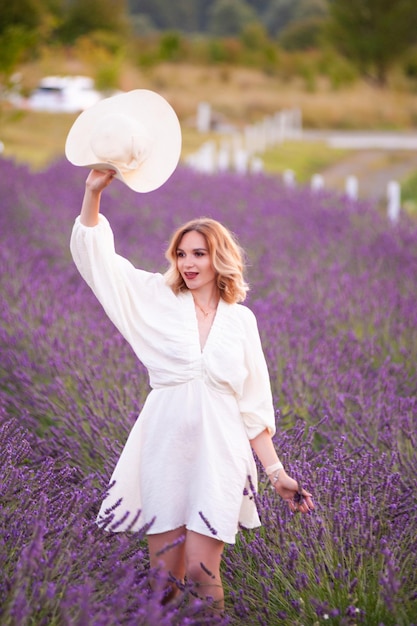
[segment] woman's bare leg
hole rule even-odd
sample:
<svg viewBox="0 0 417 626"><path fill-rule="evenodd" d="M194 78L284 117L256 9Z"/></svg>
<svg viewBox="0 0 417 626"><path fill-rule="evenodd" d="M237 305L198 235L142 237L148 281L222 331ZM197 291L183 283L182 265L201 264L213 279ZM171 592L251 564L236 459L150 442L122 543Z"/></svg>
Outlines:
<svg viewBox="0 0 417 626"><path fill-rule="evenodd" d="M212 599L213 607L219 610L224 609L224 593L220 573L221 559L224 547L224 543L214 538L191 531L187 530L185 544L185 572L188 582L193 584L195 593L202 598L207 599Z"/></svg>
<svg viewBox="0 0 417 626"><path fill-rule="evenodd" d="M148 535L147 538L149 550L150 564L151 568L156 568L160 570L162 576L166 576L167 580L171 574L176 580L183 581L185 573L185 534L186 532L184 526L180 528L162 533ZM179 591L178 587L175 583L167 581L167 594L165 601L172 599ZM180 540L184 537L184 541Z"/></svg>

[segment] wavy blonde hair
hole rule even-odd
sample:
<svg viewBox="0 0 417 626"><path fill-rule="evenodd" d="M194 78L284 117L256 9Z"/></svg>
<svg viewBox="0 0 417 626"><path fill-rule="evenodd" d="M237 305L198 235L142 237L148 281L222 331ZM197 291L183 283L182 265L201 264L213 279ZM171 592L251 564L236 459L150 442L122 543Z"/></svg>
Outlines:
<svg viewBox="0 0 417 626"><path fill-rule="evenodd" d="M189 290L177 268L177 251L184 235L189 232L195 231L203 235L207 243L210 259L216 274L216 279L221 298L228 303L243 302L249 289L243 275L245 254L232 233L216 220L209 218L198 218L188 222L176 230L172 236L165 254L170 266L165 275L166 282L176 294Z"/></svg>

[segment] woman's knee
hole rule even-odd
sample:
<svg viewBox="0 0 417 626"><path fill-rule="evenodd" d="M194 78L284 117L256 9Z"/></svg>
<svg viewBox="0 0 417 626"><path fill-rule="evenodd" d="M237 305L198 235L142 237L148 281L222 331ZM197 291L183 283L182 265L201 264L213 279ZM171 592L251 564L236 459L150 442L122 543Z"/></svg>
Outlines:
<svg viewBox="0 0 417 626"><path fill-rule="evenodd" d="M213 579L220 580L220 569L221 557L223 549L223 543L210 537L199 534L192 531L188 531L186 536L185 547L185 557L186 573L187 577L197 581L203 580L206 581Z"/></svg>
<svg viewBox="0 0 417 626"><path fill-rule="evenodd" d="M186 559L186 574L187 580L193 581L197 583L208 583L220 580L220 575L219 568L204 564L201 559Z"/></svg>

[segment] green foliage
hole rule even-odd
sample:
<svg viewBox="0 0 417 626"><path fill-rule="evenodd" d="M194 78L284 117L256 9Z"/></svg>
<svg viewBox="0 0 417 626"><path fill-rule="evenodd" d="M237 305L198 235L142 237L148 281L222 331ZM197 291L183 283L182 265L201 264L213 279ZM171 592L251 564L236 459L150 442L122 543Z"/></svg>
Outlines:
<svg viewBox="0 0 417 626"><path fill-rule="evenodd" d="M119 84L120 70L119 63L116 62L103 64L102 66L97 69L95 79L95 85L98 90L103 92L110 91L117 89Z"/></svg>
<svg viewBox="0 0 417 626"><path fill-rule="evenodd" d="M184 43L183 39L179 33L175 31L169 31L162 34L159 41L159 51L160 59L166 61L177 61L181 60L184 56Z"/></svg>
<svg viewBox="0 0 417 626"><path fill-rule="evenodd" d="M242 45L236 38L215 38L208 41L208 59L210 63L217 63L238 64L242 56Z"/></svg>
<svg viewBox="0 0 417 626"><path fill-rule="evenodd" d="M0 33L6 32L9 28L18 26L27 31L35 30L40 26L45 10L39 0L0 0Z"/></svg>
<svg viewBox="0 0 417 626"><path fill-rule="evenodd" d="M35 55L40 44L49 37L51 29L58 19L51 13L52 1L42 2L38 0L0 0L0 77L3 87L8 85L9 78L13 73L20 62L31 56Z"/></svg>
<svg viewBox="0 0 417 626"><path fill-rule="evenodd" d="M121 35L127 33L127 6L125 0L73 0L69 8L64 21L59 32L60 37L67 43L72 43L79 37L95 31L107 31Z"/></svg>
<svg viewBox="0 0 417 626"><path fill-rule="evenodd" d="M21 25L15 25L7 28L0 33L0 74L1 82L6 86L17 65L23 60L27 50L30 50L36 41L37 37L35 32L26 28Z"/></svg>
<svg viewBox="0 0 417 626"><path fill-rule="evenodd" d="M243 48L241 57L242 63L246 66L257 67L262 68L265 73L272 75L276 73L279 63L279 50L277 45L271 41L265 28L260 22L250 22L243 30L239 38Z"/></svg>
<svg viewBox="0 0 417 626"><path fill-rule="evenodd" d="M240 38L243 44L247 49L252 50L260 50L267 46L269 39L265 28L260 22L256 21L252 21L245 26L240 34Z"/></svg>
<svg viewBox="0 0 417 626"><path fill-rule="evenodd" d="M330 39L339 51L353 62L362 74L374 80L381 85L386 84L388 68L417 40L415 24L417 23L417 5L414 0L371 0L365 3L361 0L331 0L329 7L330 19L327 32Z"/></svg>
<svg viewBox="0 0 417 626"><path fill-rule="evenodd" d="M319 40L323 23L322 18L313 17L298 21L292 22L282 33L279 38L279 41L285 50L305 50L318 47Z"/></svg>
<svg viewBox="0 0 417 626"><path fill-rule="evenodd" d="M152 27L158 30L177 30L190 33L204 33L213 32L211 28L212 13L218 11L218 5L231 5L233 11L239 12L249 10L252 15L252 20L261 22L269 34L274 36L293 19L301 20L316 16L322 16L326 14L327 8L327 0L239 0L235 2L219 2L219 0L178 0L174 3L170 0L129 0L129 11L134 20L139 26L139 32L143 32L141 25L145 24L146 28Z"/></svg>
<svg viewBox="0 0 417 626"><path fill-rule="evenodd" d="M313 143L296 141L287 141L281 145L270 149L263 155L265 170L272 173L284 172L286 169L290 169L297 173L297 181L301 184L307 184L313 175L321 171L330 165L342 160L346 154L345 150L331 148L326 144L317 142Z"/></svg>
<svg viewBox="0 0 417 626"><path fill-rule="evenodd" d="M209 32L216 36L227 36L240 34L249 23L254 20L256 16L254 11L245 0L215 0L209 12L209 24L208 28Z"/></svg>
<svg viewBox="0 0 417 626"><path fill-rule="evenodd" d="M402 198L402 204L407 211L412 214L417 216L417 171L415 171L410 177L405 180L402 186L401 192Z"/></svg>
<svg viewBox="0 0 417 626"><path fill-rule="evenodd" d="M11 1L0 0L0 71L3 75L10 73L26 54L35 55L41 46L59 43L72 44L80 37L88 35L97 41L100 37L105 41L105 49L120 47L121 37L129 33L126 0L72 0L66 4L59 0L16 0ZM114 44L118 37L118 44ZM102 35L107 32L107 37Z"/></svg>
<svg viewBox="0 0 417 626"><path fill-rule="evenodd" d="M328 12L328 4L327 0L300 0L296 3L296 7L295 18L298 20L302 20L311 18L316 17L323 17L327 16Z"/></svg>
<svg viewBox="0 0 417 626"><path fill-rule="evenodd" d="M336 90L353 84L358 77L358 73L354 65L347 59L335 53L334 49L329 49L328 47L324 47L319 60L317 69L319 73L329 78L332 89Z"/></svg>
<svg viewBox="0 0 417 626"><path fill-rule="evenodd" d="M263 19L269 34L275 37L293 20L295 15L296 3L292 0L272 0L269 4L267 9L264 14Z"/></svg>
<svg viewBox="0 0 417 626"><path fill-rule="evenodd" d="M176 3L169 0L129 0L129 6L130 14L134 16L139 16L146 19L153 27L159 30L179 30L182 32L201 32L205 30L205 22L206 6L213 3L206 0L176 0Z"/></svg>
<svg viewBox="0 0 417 626"><path fill-rule="evenodd" d="M92 32L85 36L78 39L77 44L84 42L94 50L98 56L108 57L103 61L107 62L109 61L108 56L111 56L114 61L116 56L120 62L120 57L124 55L126 47L124 40L116 33L108 30L98 30Z"/></svg>
<svg viewBox="0 0 417 626"><path fill-rule="evenodd" d="M417 46L414 46L409 49L404 57L403 62L403 71L406 78L413 84L414 88L417 88Z"/></svg>

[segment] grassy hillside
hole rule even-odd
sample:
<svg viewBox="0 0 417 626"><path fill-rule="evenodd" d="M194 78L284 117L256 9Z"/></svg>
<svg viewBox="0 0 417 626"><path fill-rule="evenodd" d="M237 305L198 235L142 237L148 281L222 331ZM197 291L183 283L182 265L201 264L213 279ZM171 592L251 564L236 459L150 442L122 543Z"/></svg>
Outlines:
<svg viewBox="0 0 417 626"><path fill-rule="evenodd" d="M407 129L417 126L417 94L394 88L383 92L359 81L348 88L335 90L324 80L315 80L313 85L295 74L286 81L256 69L221 66L203 66L184 64L161 64L146 70L140 69L129 63L124 63L119 69L119 87L124 90L143 88L155 90L168 99L180 117L184 138L183 158L196 149L209 137L200 135L195 130L195 118L198 102L209 101L218 119L237 128L259 120L265 116L287 108L301 107L304 128L375 129ZM4 144L4 155L30 164L37 169L62 156L65 137L75 117L70 115L57 115L7 110L4 106L0 121L0 139ZM96 77L100 63L96 61L81 61L71 56L53 58L49 55L21 69L21 81L27 91L34 87L41 76L51 74L86 74ZM289 150L285 147L266 158L267 168L271 171L282 169L282 163L297 170L302 178L311 174L308 164L315 156L323 167L340 158L342 154L323 147L291 146Z"/></svg>

